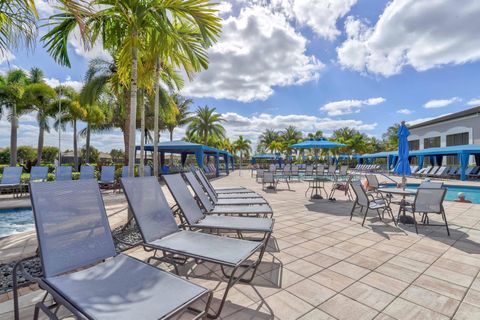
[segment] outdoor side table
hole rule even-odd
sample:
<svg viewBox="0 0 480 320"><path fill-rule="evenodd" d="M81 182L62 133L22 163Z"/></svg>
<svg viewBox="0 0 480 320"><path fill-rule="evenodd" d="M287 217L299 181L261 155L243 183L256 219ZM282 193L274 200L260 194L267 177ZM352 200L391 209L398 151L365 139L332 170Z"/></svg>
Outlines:
<svg viewBox="0 0 480 320"><path fill-rule="evenodd" d="M310 194L310 199L323 199L322 194L321 196L322 189L327 197L329 197L324 185L326 181L327 182L331 181L328 176L319 175L321 176L319 176L311 176L313 177L304 178L304 182L305 181L309 183L309 185L305 193L305 196L307 196L309 190L311 191Z"/></svg>
<svg viewBox="0 0 480 320"><path fill-rule="evenodd" d="M412 196L416 195L417 191L416 189L390 188L380 188L376 190L379 191L377 192L393 195L398 195L402 197L398 214L400 216L399 221L405 224L412 224L414 223L413 218L409 217L406 216L406 202L405 198L408 196Z"/></svg>

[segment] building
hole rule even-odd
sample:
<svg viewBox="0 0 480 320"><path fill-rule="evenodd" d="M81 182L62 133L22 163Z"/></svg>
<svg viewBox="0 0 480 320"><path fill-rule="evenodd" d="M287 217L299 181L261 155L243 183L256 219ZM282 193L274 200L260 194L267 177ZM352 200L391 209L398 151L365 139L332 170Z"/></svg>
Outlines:
<svg viewBox="0 0 480 320"><path fill-rule="evenodd" d="M480 106L472 108L429 120L409 127L411 135L408 137L410 150L421 150L430 148L443 147L472 144L480 144ZM444 165L458 165L458 157L454 156L445 156L443 162ZM470 162L474 163L475 161L472 155Z"/></svg>

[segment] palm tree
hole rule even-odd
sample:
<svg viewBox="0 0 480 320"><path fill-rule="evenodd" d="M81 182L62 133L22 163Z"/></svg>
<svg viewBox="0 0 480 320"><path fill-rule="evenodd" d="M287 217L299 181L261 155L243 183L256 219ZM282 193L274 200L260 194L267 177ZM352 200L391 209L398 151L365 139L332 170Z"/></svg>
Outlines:
<svg viewBox="0 0 480 320"><path fill-rule="evenodd" d="M283 148L283 143L279 141L272 141L268 146L268 148L271 152L272 154L278 152L280 152Z"/></svg>
<svg viewBox="0 0 480 320"><path fill-rule="evenodd" d="M24 71L17 69L9 71L5 76L0 76L0 106L10 110L10 114L9 119L11 124L10 147L10 166L16 166L17 162L17 140L18 118L18 112L21 111L20 108L28 79Z"/></svg>
<svg viewBox="0 0 480 320"><path fill-rule="evenodd" d="M216 108L210 108L207 106L203 107L198 107L195 113L195 115L191 120L186 132L195 133L200 137L203 144L207 145L210 136L215 136L221 138L225 138L225 130L221 123L225 121L221 116L221 115L216 112Z"/></svg>
<svg viewBox="0 0 480 320"><path fill-rule="evenodd" d="M29 48L32 47L36 37L36 21L38 17L34 0L18 0L16 1L0 1L0 55L7 56L11 48L16 49L25 45Z"/></svg>
<svg viewBox="0 0 480 320"><path fill-rule="evenodd" d="M60 97L55 103L56 105L59 101L62 107L62 111L54 123L54 128L57 130L63 129L64 131L66 128L66 124L69 123L72 125L73 131L73 142L74 162L74 166L77 171L79 167L78 154L78 132L77 125L78 120L87 118L87 112L84 107L81 106L79 100L79 95L72 87L64 86L60 86L55 89Z"/></svg>
<svg viewBox="0 0 480 320"><path fill-rule="evenodd" d="M308 133L307 138L309 139L318 140L324 138L323 133L321 130L317 130L316 132L312 133Z"/></svg>
<svg viewBox="0 0 480 320"><path fill-rule="evenodd" d="M39 130L37 149L37 164L40 164L42 157L42 153L44 142L44 138L45 132L50 132L50 128L48 118L53 117L57 111L54 104L54 99L56 98L57 94L54 89L44 82L43 77L43 72L38 68L33 68L30 72L29 83L26 87L22 102L24 110L32 111L36 111Z"/></svg>
<svg viewBox="0 0 480 320"><path fill-rule="evenodd" d="M239 171L241 172L243 160L243 156L244 154L248 155L250 153L251 149L251 141L247 139L244 139L242 135L240 135L237 140L233 143L234 149L235 151L239 152L240 156L240 169Z"/></svg>
<svg viewBox="0 0 480 320"><path fill-rule="evenodd" d="M183 126L187 124L191 121L191 112L188 111L190 106L194 101L191 99L187 99L176 93L172 95L172 101L177 106L178 111L172 121L165 120L165 126L169 133L169 137L171 142L173 139L173 133L175 128Z"/></svg>
<svg viewBox="0 0 480 320"><path fill-rule="evenodd" d="M267 129L260 135L259 140L260 144L264 146L266 149L270 149L271 150L269 147L271 143L275 141L279 141L280 137L280 133L274 130L270 129Z"/></svg>
<svg viewBox="0 0 480 320"><path fill-rule="evenodd" d="M125 85L129 85L129 128L129 147L128 151L129 167L129 176L134 176L133 165L135 161L135 136L137 109L137 85L139 64L142 69L142 58L145 53L149 35L160 30L162 34L167 34L172 39L173 43L177 42L175 26L179 24L193 24L199 29L198 46L208 45L215 41L220 32L220 19L212 8L214 4L206 0L187 1L177 0L164 1L156 0L93 0L72 10L72 6L65 6L65 11L52 17L54 27L42 39L46 42L47 50L59 63L70 66L67 50L68 36L74 29L75 25L85 26L83 34L83 40L93 44L99 35L103 35L103 45L105 49L115 51L118 61L120 79ZM170 58L168 50L163 57Z"/></svg>
<svg viewBox="0 0 480 320"><path fill-rule="evenodd" d="M398 138L397 134L400 127L400 123L396 123L388 128L386 133L382 136L385 141L387 146L387 150L397 150L398 148Z"/></svg>
<svg viewBox="0 0 480 320"><path fill-rule="evenodd" d="M295 126L289 126L282 132L281 137L281 142L283 143L283 147L282 149L286 151L287 154L290 158L293 149L289 147L291 146L290 145L294 144L302 140L303 136L302 132L298 130L297 130Z"/></svg>

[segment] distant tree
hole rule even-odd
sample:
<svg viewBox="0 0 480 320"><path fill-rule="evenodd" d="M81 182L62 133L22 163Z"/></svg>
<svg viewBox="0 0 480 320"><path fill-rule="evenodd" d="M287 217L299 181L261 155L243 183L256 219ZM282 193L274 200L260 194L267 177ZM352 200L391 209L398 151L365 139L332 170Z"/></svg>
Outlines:
<svg viewBox="0 0 480 320"><path fill-rule="evenodd" d="M37 154L36 150L33 147L29 146L19 146L17 150L17 159L20 164L25 164L28 162L32 162L36 160Z"/></svg>
<svg viewBox="0 0 480 320"><path fill-rule="evenodd" d="M194 133L200 137L203 144L207 145L210 136L215 136L221 138L225 137L225 129L222 124L225 120L221 116L220 114L216 112L216 108L210 108L207 106L202 107L198 107L190 122L186 132Z"/></svg>
<svg viewBox="0 0 480 320"><path fill-rule="evenodd" d="M123 161L125 154L123 150L119 149L112 149L110 152L110 156L112 157L112 161L115 163L117 163Z"/></svg>
<svg viewBox="0 0 480 320"><path fill-rule="evenodd" d="M88 151L86 146L83 146L81 150L81 155L82 159L85 159L85 162L88 163L94 163L98 162L100 153L95 147L91 146L88 149ZM88 152L89 156L87 159L87 152Z"/></svg>
<svg viewBox="0 0 480 320"><path fill-rule="evenodd" d="M386 144L386 149L389 150L397 150L398 146L398 140L397 133L399 129L400 125L400 123L396 123L388 128L386 134L385 132L382 136Z"/></svg>
<svg viewBox="0 0 480 320"><path fill-rule="evenodd" d="M10 150L9 148L5 148L0 150L0 164L8 164L10 160Z"/></svg>
<svg viewBox="0 0 480 320"><path fill-rule="evenodd" d="M272 154L277 152L281 152L284 146L282 142L278 141L272 141L268 147Z"/></svg>
<svg viewBox="0 0 480 320"><path fill-rule="evenodd" d="M242 168L243 158L243 154L248 156L251 150L251 141L247 139L245 139L241 134L233 144L234 150L239 153L240 157L240 171Z"/></svg>
<svg viewBox="0 0 480 320"><path fill-rule="evenodd" d="M187 99L183 97L178 94L172 94L171 98L173 102L177 107L178 111L175 116L170 120L165 121L165 126L169 133L169 137L171 142L173 139L173 133L175 128L183 126L187 124L191 121L191 112L188 111L190 106L194 101L191 99Z"/></svg>
<svg viewBox="0 0 480 320"><path fill-rule="evenodd" d="M53 146L45 146L43 147L42 156L42 161L46 163L53 163L56 161L54 160L58 158L58 148Z"/></svg>
<svg viewBox="0 0 480 320"><path fill-rule="evenodd" d="M308 133L307 138L310 139L318 140L322 138L324 138L323 132L320 130L315 131L317 132L312 133Z"/></svg>
<svg viewBox="0 0 480 320"><path fill-rule="evenodd" d="M270 129L265 129L267 130L263 131L259 138L259 146L260 144L266 149L272 150L270 148L270 144L275 141L279 141L280 139L280 133L277 131Z"/></svg>

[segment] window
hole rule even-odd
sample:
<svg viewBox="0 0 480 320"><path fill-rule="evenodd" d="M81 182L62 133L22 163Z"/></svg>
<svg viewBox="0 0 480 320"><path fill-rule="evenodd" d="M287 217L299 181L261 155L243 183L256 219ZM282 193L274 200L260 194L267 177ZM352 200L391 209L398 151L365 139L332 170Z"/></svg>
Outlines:
<svg viewBox="0 0 480 320"><path fill-rule="evenodd" d="M408 141L409 146L409 150L419 150L420 141L418 140L410 140L412 141Z"/></svg>
<svg viewBox="0 0 480 320"><path fill-rule="evenodd" d="M439 147L440 147L440 136L438 136L436 137L425 138L424 140L424 149Z"/></svg>
<svg viewBox="0 0 480 320"><path fill-rule="evenodd" d="M464 133L453 134L449 135L446 136L446 145L449 146L464 145L469 144L469 134L468 132L464 132Z"/></svg>

